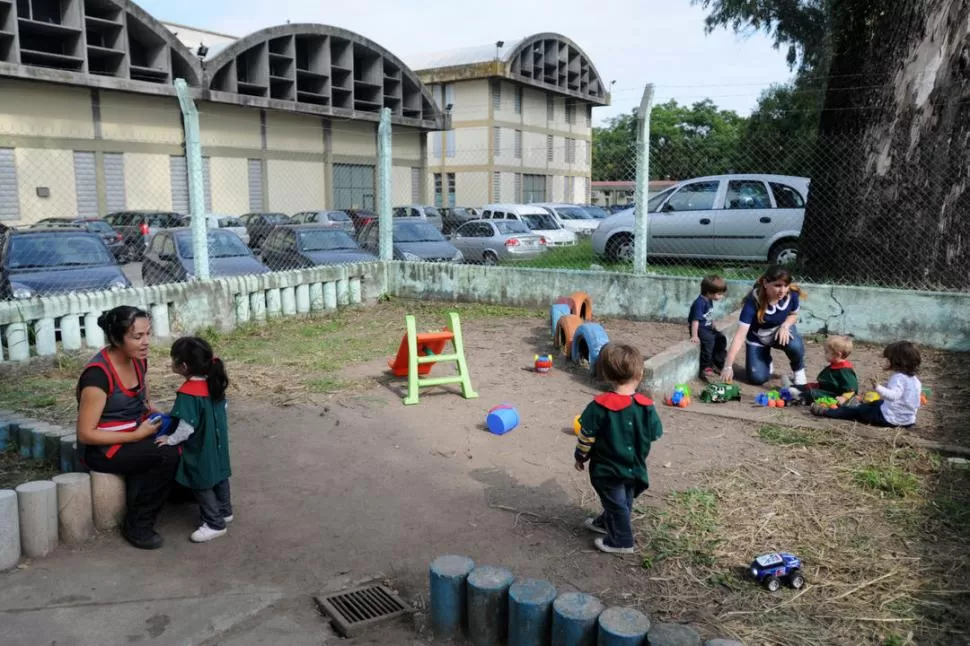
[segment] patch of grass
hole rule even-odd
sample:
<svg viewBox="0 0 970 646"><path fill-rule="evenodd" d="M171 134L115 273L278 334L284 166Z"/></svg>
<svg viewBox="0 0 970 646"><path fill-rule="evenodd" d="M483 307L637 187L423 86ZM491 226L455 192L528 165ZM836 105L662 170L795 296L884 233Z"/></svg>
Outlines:
<svg viewBox="0 0 970 646"><path fill-rule="evenodd" d="M62 422L73 419L76 407L75 396L75 388L83 366L84 361L77 357L66 355L58 357L52 362L37 359L37 362L11 368L0 376L0 408L7 409L46 420Z"/></svg>
<svg viewBox="0 0 970 646"><path fill-rule="evenodd" d="M862 488L881 492L892 497L903 498L916 494L919 490L919 480L912 474L894 465L869 465L853 471L853 481Z"/></svg>
<svg viewBox="0 0 970 646"><path fill-rule="evenodd" d="M765 425L758 428L758 435L761 440L769 444L784 446L812 446L819 443L819 439L816 434L806 430L788 427L784 427L772 425Z"/></svg>
<svg viewBox="0 0 970 646"><path fill-rule="evenodd" d="M715 562L714 552L721 541L718 537L717 514L717 498L712 491L700 488L692 488L684 491L673 492L666 497L664 510L647 512L650 519L649 526L643 530L647 534L643 566L649 568L664 560L677 560L692 564L711 566Z"/></svg>
<svg viewBox="0 0 970 646"><path fill-rule="evenodd" d="M350 382L330 377L326 377L321 379L309 380L307 383L310 392L324 394L338 392L347 388Z"/></svg>
<svg viewBox="0 0 970 646"><path fill-rule="evenodd" d="M929 508L934 518L962 536L970 537L970 503L966 500L944 495L936 498L929 503Z"/></svg>
<svg viewBox="0 0 970 646"><path fill-rule="evenodd" d="M12 489L21 484L37 480L47 480L58 474L60 470L45 462L22 458L16 449L9 449L0 453L0 489Z"/></svg>

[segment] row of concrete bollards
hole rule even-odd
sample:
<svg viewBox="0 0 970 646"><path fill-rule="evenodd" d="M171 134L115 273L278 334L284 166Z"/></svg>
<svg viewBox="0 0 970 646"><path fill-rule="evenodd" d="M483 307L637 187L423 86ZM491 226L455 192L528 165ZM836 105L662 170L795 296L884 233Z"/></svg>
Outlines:
<svg viewBox="0 0 970 646"><path fill-rule="evenodd" d="M0 450L17 449L22 457L55 463L65 472L48 480L31 481L17 486L14 490L0 489L0 571L15 567L22 556L37 558L47 556L61 543L77 545L93 537L97 530L111 530L119 525L125 513L125 483L122 477L112 474L93 472L87 473L75 471L82 467L77 459L77 443L73 434L60 427L0 411Z"/></svg>
<svg viewBox="0 0 970 646"><path fill-rule="evenodd" d="M702 646L702 638L693 628L678 624L652 624L645 614L633 608L607 607L596 597L583 593L558 593L553 584L547 581L528 579L517 580L509 570L492 566L476 566L471 558L447 554L434 560L430 568L430 615L432 630L436 639L449 640L465 638L475 646L545 646ZM706 642L706 646L742 646L738 641L717 639Z"/></svg>

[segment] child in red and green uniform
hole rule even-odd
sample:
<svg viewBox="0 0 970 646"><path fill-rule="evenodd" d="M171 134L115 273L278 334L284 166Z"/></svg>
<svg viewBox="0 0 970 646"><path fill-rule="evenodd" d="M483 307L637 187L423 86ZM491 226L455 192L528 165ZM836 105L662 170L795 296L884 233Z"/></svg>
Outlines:
<svg viewBox="0 0 970 646"><path fill-rule="evenodd" d="M223 364L206 341L197 337L181 337L171 347L172 371L186 378L179 390L170 416L178 423L173 433L159 438L155 443L181 446L182 454L176 475L176 482L192 490L200 508L201 522L199 528L189 536L192 542L206 542L224 535L228 524L233 518L230 496L229 479L231 475L228 438L227 404L224 395L229 382Z"/></svg>
<svg viewBox="0 0 970 646"><path fill-rule="evenodd" d="M804 402L810 404L822 397L829 397L837 399L840 405L853 396L858 390L858 379L853 365L848 359L853 349L852 339L844 336L831 336L826 339L824 346L825 357L829 365L819 373L817 382L811 383L799 388L789 387L788 390L795 399L799 398Z"/></svg>
<svg viewBox="0 0 970 646"><path fill-rule="evenodd" d="M588 460L591 482L601 501L604 511L598 517L586 519L586 526L593 531L606 535L595 539L594 544L600 550L607 553L630 554L634 552L634 540L631 518L634 500L649 486L646 461L652 443L662 437L662 425L651 400L637 391L643 376L643 356L632 346L610 343L601 350L596 367L602 377L613 386L613 391L597 396L580 417L581 430L574 456L576 470L584 471Z"/></svg>

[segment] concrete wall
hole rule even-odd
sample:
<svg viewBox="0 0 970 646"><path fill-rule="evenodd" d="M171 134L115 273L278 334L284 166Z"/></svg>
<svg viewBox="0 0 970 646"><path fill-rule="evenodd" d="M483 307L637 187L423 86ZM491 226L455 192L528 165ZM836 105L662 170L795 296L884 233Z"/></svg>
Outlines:
<svg viewBox="0 0 970 646"><path fill-rule="evenodd" d="M334 120L332 127L333 155L348 155L376 157L376 124L347 121L338 121Z"/></svg>
<svg viewBox="0 0 970 646"><path fill-rule="evenodd" d="M323 154L324 148L324 131L321 119L317 117L271 112L267 112L266 121L267 148L272 151L280 151L301 152ZM341 122L339 127L344 128L347 124ZM334 128L334 135L336 139L337 124Z"/></svg>
<svg viewBox="0 0 970 646"><path fill-rule="evenodd" d="M124 161L125 167L125 186L127 202L127 207L131 209L156 209L167 210L172 208L171 193L170 159L169 155L136 153L125 153Z"/></svg>
<svg viewBox="0 0 970 646"><path fill-rule="evenodd" d="M230 158L212 157L210 161L210 181L213 212L234 215L242 214L249 211L249 196L248 163L246 158Z"/></svg>
<svg viewBox="0 0 970 646"><path fill-rule="evenodd" d="M77 213L77 203L75 190L74 157L72 151L17 148L15 152L15 161L17 168L17 179L20 204L20 222L31 223L47 217L70 215ZM37 190L40 186L49 189L49 197L38 197Z"/></svg>
<svg viewBox="0 0 970 646"><path fill-rule="evenodd" d="M527 167L534 168L547 168L547 140L546 135L539 133L523 132L523 147L521 164Z"/></svg>
<svg viewBox="0 0 970 646"><path fill-rule="evenodd" d="M540 90L527 87L523 87L523 113L522 117L523 121L526 126L542 128L548 127L547 112L546 93Z"/></svg>
<svg viewBox="0 0 970 646"><path fill-rule="evenodd" d="M257 150L261 149L260 112L256 109L207 103L199 103L201 140L203 147L215 146ZM276 116L290 116L273 114L272 125L279 129L284 129L290 125L282 119L275 119ZM320 126L317 118L317 131L319 134ZM270 133L268 118L268 142ZM322 142L322 134L318 140ZM283 141L290 141L284 137Z"/></svg>
<svg viewBox="0 0 970 646"><path fill-rule="evenodd" d="M424 135L419 131L401 127L394 127L392 130L392 156L396 159L411 159L416 161L415 166L420 165L421 155L421 139Z"/></svg>
<svg viewBox="0 0 970 646"><path fill-rule="evenodd" d="M452 113L454 121L472 121L488 119L491 98L490 93L489 83L485 78L453 83L454 91L454 101ZM510 113L513 108L511 93L506 99L505 92L510 87L503 87L503 108L505 108L508 100L507 109ZM443 110L445 106L441 106Z"/></svg>
<svg viewBox="0 0 970 646"><path fill-rule="evenodd" d="M100 94L100 108L102 124L102 137L107 140L130 142L148 142L158 144L183 144L183 132L181 114L177 100L173 98L148 96L103 90ZM81 114L91 120L90 96Z"/></svg>
<svg viewBox="0 0 970 646"><path fill-rule="evenodd" d="M31 135L36 136L93 139L94 135L90 90L86 89L0 78L0 135Z"/></svg>
<svg viewBox="0 0 970 646"><path fill-rule="evenodd" d="M394 166L392 169L392 193L391 198L392 204L408 204L412 202L412 192L411 167Z"/></svg>
<svg viewBox="0 0 970 646"><path fill-rule="evenodd" d="M325 169L322 163L280 160L269 160L267 164L268 208L272 211L280 211L286 213L292 213L303 210L325 208L325 182L330 180L325 177Z"/></svg>
<svg viewBox="0 0 970 646"><path fill-rule="evenodd" d="M461 206L481 206L490 202L490 196L488 190L489 185L487 172L463 172L456 174L456 205Z"/></svg>
<svg viewBox="0 0 970 646"><path fill-rule="evenodd" d="M445 157L443 161L448 165L462 166L473 165L484 165L488 163L489 137L492 131L486 127L473 127L469 128L462 128L455 131L455 157ZM509 147L512 142L512 131L508 129ZM511 147L509 152L511 158ZM503 139L503 147L505 143Z"/></svg>

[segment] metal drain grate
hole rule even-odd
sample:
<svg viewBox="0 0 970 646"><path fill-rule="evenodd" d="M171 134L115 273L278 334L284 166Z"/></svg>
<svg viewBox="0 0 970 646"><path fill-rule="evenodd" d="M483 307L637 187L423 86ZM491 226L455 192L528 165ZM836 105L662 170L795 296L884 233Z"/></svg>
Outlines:
<svg viewBox="0 0 970 646"><path fill-rule="evenodd" d="M369 585L347 591L316 597L315 600L318 605L330 618L334 626L343 637L351 636L353 632L371 624L395 618L412 610L396 595L383 585Z"/></svg>

